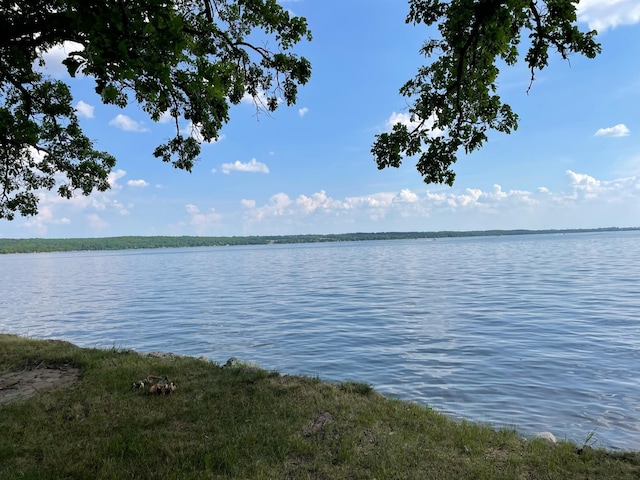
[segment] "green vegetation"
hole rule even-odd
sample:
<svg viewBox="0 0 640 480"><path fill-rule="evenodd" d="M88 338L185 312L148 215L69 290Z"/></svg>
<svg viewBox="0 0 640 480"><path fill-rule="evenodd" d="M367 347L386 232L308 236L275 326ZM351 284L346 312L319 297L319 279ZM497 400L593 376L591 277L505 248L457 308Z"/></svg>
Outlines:
<svg viewBox="0 0 640 480"><path fill-rule="evenodd" d="M217 139L221 128L229 121L229 109L247 94L253 97L258 108L274 111L282 98L288 105L295 103L298 87L310 80L311 63L291 52L299 42L312 37L305 18L293 16L275 0L158 0L107 2L95 0L23 0L3 2L0 8L0 123L3 133L0 156L0 218L13 219L16 213L26 216L38 214L38 190L55 189L62 198L109 188L108 175L117 161L110 153L94 150L94 142L83 133L74 108L69 84L42 73L43 53L54 46L70 42L64 64L71 76L84 75L95 79L95 89L104 103L121 107L136 103L155 122L168 113L176 126L175 136L154 149L153 156L190 172L200 153L200 142ZM582 32L577 28L577 0L410 0L406 23L438 26L438 35L426 41L420 51L428 61L399 91L408 101L411 124L397 123L391 132L378 135L371 150L379 168L399 166L404 157L418 156L417 169L427 182L453 184L455 173L450 169L460 151L471 152L481 147L491 130L509 133L517 128L517 115L497 96L499 64L513 65L522 58L533 75L548 65L550 49L566 59L574 52L592 58L601 51L594 39L596 31ZM178 126L181 119L192 122L194 135L184 135ZM526 53L518 51L524 37Z"/></svg>
<svg viewBox="0 0 640 480"><path fill-rule="evenodd" d="M426 183L454 184L455 174L451 167L460 152L470 153L480 148L488 139L488 132L492 130L509 134L518 127L518 116L498 95L499 65L512 66L523 60L530 72L530 89L536 72L548 66L550 49L566 60L575 52L593 59L602 49L595 39L596 31L582 32L577 25L577 0L409 0L409 13L405 22L437 27L438 33L425 42L420 52L427 60L426 65L419 68L417 74L400 89L400 94L406 97L412 122L396 122L391 132L377 135L372 151L379 168L399 167L404 157L418 157L416 167ZM520 50L523 38L526 54Z"/></svg>
<svg viewBox="0 0 640 480"><path fill-rule="evenodd" d="M281 101L289 105L295 103L298 86L306 83L311 75L311 62L290 52L302 40L311 39L306 20L292 15L274 0L155 0L107 2L100 0L4 0L0 6L0 128L2 132L0 147L0 217L12 220L17 212L25 216L37 214L39 189L55 189L64 198L109 188L108 175L117 161L111 154L94 150L94 142L83 133L74 108L69 84L42 73L43 53L54 46L69 42L64 63L70 76L82 75L95 79L95 90L104 103L123 108L135 102L154 122L169 114L175 127L175 135L149 153L179 169L191 170L200 153L200 142L217 139L221 128L229 121L229 109L246 95L253 98L257 108L274 112ZM193 135L182 133L178 122L183 119L191 122Z"/></svg>
<svg viewBox="0 0 640 480"><path fill-rule="evenodd" d="M399 232L298 235L268 236L195 237L191 236L135 236L88 238L46 239L41 238L23 239L0 239L0 254L69 251L171 248L223 246L333 242L412 239L431 239L455 237L499 236L516 235L578 233L640 230L640 227L620 228L613 228L553 230L507 230L416 232Z"/></svg>
<svg viewBox="0 0 640 480"><path fill-rule="evenodd" d="M619 453L561 442L553 444L541 439L526 441L510 430L498 430L464 421L458 422L428 408L383 397L359 383L329 384L314 378L281 375L235 361L225 368L208 361L185 357L156 358L120 350L81 349L68 343L28 339L0 334L0 373L24 370L35 366L70 364L81 368L81 378L69 387L0 406L0 479L32 478L45 479L76 478L111 479L121 478L220 479L369 479L373 478L434 479L634 479L640 477L640 453ZM159 396L132 388L132 383L149 375L167 376L178 386L173 394Z"/></svg>

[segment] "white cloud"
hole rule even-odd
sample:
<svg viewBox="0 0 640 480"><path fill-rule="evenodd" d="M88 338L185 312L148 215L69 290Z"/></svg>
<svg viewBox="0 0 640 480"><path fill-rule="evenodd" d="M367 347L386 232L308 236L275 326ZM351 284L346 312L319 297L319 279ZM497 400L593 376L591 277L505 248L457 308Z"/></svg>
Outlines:
<svg viewBox="0 0 640 480"><path fill-rule="evenodd" d="M619 137L627 136L630 134L630 130L623 124L618 124L614 126L607 128L600 128L595 132L594 136Z"/></svg>
<svg viewBox="0 0 640 480"><path fill-rule="evenodd" d="M93 213L86 216L89 224L91 228L95 229L100 230L106 229L108 227L108 223L104 220L97 214Z"/></svg>
<svg viewBox="0 0 640 480"><path fill-rule="evenodd" d="M39 234L43 235L47 233L49 225L63 225L70 224L71 220L65 216L57 218L54 213L53 205L40 205L38 215L30 218L25 222L25 226L33 229Z"/></svg>
<svg viewBox="0 0 640 480"><path fill-rule="evenodd" d="M612 180L600 180L588 175L567 171L569 182L568 189L561 192L555 192L543 206L545 215L557 223L555 228L566 228L571 225L579 228L617 226L638 226L638 220L640 216L640 176L625 177Z"/></svg>
<svg viewBox="0 0 640 480"><path fill-rule="evenodd" d="M125 131L138 132L147 132L149 131L142 122L138 122L123 114L119 114L112 119L108 124Z"/></svg>
<svg viewBox="0 0 640 480"><path fill-rule="evenodd" d="M186 136L190 136L196 140L201 143L217 143L225 138L225 135L219 133L218 137L206 142L204 140L204 138L201 132L201 128L199 125L195 125L190 121L186 126L180 129L180 133Z"/></svg>
<svg viewBox="0 0 640 480"><path fill-rule="evenodd" d="M203 232L212 227L219 225L222 219L222 215L212 208L208 212L204 213L200 212L200 208L192 204L187 204L185 208L190 217L189 220L189 224L195 227L199 233Z"/></svg>
<svg viewBox="0 0 640 480"><path fill-rule="evenodd" d="M142 179L137 179L139 180L131 180L127 181L127 185L130 187L136 187L140 188L141 187L145 187L149 186L149 183Z"/></svg>
<svg viewBox="0 0 640 480"><path fill-rule="evenodd" d="M487 212L494 211L499 205L524 206L537 204L537 201L532 196L531 192L520 190L510 190L504 191L500 185L494 184L492 191L486 191L476 188L467 188L464 193L455 193L435 194L427 193L427 198L440 206L445 206L453 211L473 209L479 209Z"/></svg>
<svg viewBox="0 0 640 480"><path fill-rule="evenodd" d="M310 110L306 107L303 107L298 110L298 113L300 117L304 117L308 112Z"/></svg>
<svg viewBox="0 0 640 480"><path fill-rule="evenodd" d="M457 195L450 198L450 199L454 199L454 206L460 206L465 207L473 205L477 205L479 200L485 195L482 190L478 189L471 188L467 188L465 194Z"/></svg>
<svg viewBox="0 0 640 480"><path fill-rule="evenodd" d="M124 216L130 213L127 207L118 200L110 197L104 194L100 195L94 194L89 197L78 196L71 198L72 207L79 209L101 211L99 212L113 211L119 215ZM81 201L84 197L88 201Z"/></svg>
<svg viewBox="0 0 640 480"><path fill-rule="evenodd" d="M111 172L108 176L109 189L103 192L95 191L88 197L77 192L70 199L62 198L53 191L43 190L38 193L39 204L38 208L39 212L36 216L26 219L22 225L27 228L32 230L41 235L47 234L48 226L55 225L66 225L71 224L77 229L82 229L84 225L94 229L104 229L110 226L102 217L115 214L120 216L129 215L133 205L129 203L124 204L117 197L122 190L122 186L117 182L126 175L126 171L119 169ZM62 177L57 181L64 182Z"/></svg>
<svg viewBox="0 0 640 480"><path fill-rule="evenodd" d="M160 117L158 121L160 123L164 124L169 123L174 120L174 118L171 114L170 111L165 111Z"/></svg>
<svg viewBox="0 0 640 480"><path fill-rule="evenodd" d="M94 109L95 107L81 100L80 99L75 106L76 111L77 111L79 116L81 117L88 118L94 118Z"/></svg>
<svg viewBox="0 0 640 480"><path fill-rule="evenodd" d="M295 211L295 209L289 209L290 206L295 205L287 194L280 192L270 197L269 201L263 206L257 207L254 200L243 199L241 203L245 211L244 216L245 220L251 222L258 222L275 217L290 217Z"/></svg>
<svg viewBox="0 0 640 480"><path fill-rule="evenodd" d="M92 229L98 228L102 229L108 226L107 222L102 218L101 214L115 213L119 215L128 215L131 205L126 206L114 197L119 189L109 190L105 192L95 192L89 196L77 194L70 199L61 198L56 194L45 190L39 194L39 214L25 221L24 226L35 231L39 234L46 235L49 225L64 225L73 224L77 227L87 224Z"/></svg>
<svg viewBox="0 0 640 480"><path fill-rule="evenodd" d="M63 44L55 45L41 55L45 63L44 67L35 66L37 69L42 70L56 78L69 77L67 67L62 64L62 61L67 58L69 53L77 51L83 51L84 49L83 45L72 41L65 41Z"/></svg>
<svg viewBox="0 0 640 480"><path fill-rule="evenodd" d="M600 182L593 177L587 174L583 174L574 172L570 170L567 170L566 173L570 180L571 180L571 184L575 185L590 186L599 186Z"/></svg>
<svg viewBox="0 0 640 480"><path fill-rule="evenodd" d="M581 0L577 7L578 20L587 23L590 29L594 29L602 32L610 28L615 28L622 25L630 25L640 22L640 2L637 0Z"/></svg>
<svg viewBox="0 0 640 480"><path fill-rule="evenodd" d="M405 188L399 194L394 197L393 202L400 203L414 203L419 201L419 196L410 190Z"/></svg>
<svg viewBox="0 0 640 480"><path fill-rule="evenodd" d="M276 214L276 215L280 215L284 214L285 210L288 206L292 204L291 199L286 194L281 192L272 196L269 201L268 205L272 212Z"/></svg>
<svg viewBox="0 0 640 480"><path fill-rule="evenodd" d="M333 198L324 190L308 195L299 195L294 201L288 194L281 192L273 196L262 206L254 200L241 200L245 230L265 228L265 232L284 231L299 232L302 224L313 230L370 231L396 229L401 231L445 229L464 230L504 228L568 228L573 226L569 220L567 224L550 225L550 219L567 213L564 209L581 211L582 205L595 199L606 202L620 202L623 197L633 205L640 200L640 177L609 182L602 182L587 174L568 171L566 188L555 192L543 186L533 192L515 189L506 189L496 184L490 189L468 188L463 191L446 190L439 192L426 191L419 193L406 188L396 192L378 192L360 196L348 196L341 199ZM539 217L540 224L531 223ZM546 216L551 211L550 218Z"/></svg>
<svg viewBox="0 0 640 480"><path fill-rule="evenodd" d="M241 162L237 161L233 163L225 163L221 165L222 172L225 174L229 174L230 172L235 171L257 173L269 173L269 169L266 164L259 162L254 158L252 160L246 163Z"/></svg>
<svg viewBox="0 0 640 480"><path fill-rule="evenodd" d="M419 123L416 119L412 119L411 114L405 113L396 113L394 110L386 122L385 127L389 132L396 123L400 123L406 126L409 130L413 130L418 127Z"/></svg>
<svg viewBox="0 0 640 480"><path fill-rule="evenodd" d="M30 153L32 159L38 164L42 162L46 156L46 153L35 148L30 146L28 149Z"/></svg>
<svg viewBox="0 0 640 480"><path fill-rule="evenodd" d="M132 208L133 206L132 204L128 204L128 206L126 206L119 201L114 199L113 201L112 199L110 206L108 207L114 210L115 210L118 214L122 216L131 214L130 213L129 208Z"/></svg>
<svg viewBox="0 0 640 480"><path fill-rule="evenodd" d="M255 97L247 93L245 93L241 100L241 103L255 106L257 108L267 109L268 103L267 93L260 89ZM282 98L277 98L277 103L279 104L283 102Z"/></svg>
<svg viewBox="0 0 640 480"><path fill-rule="evenodd" d="M284 192L277 193L263 202L245 198L240 201L237 214L242 218L242 228L246 234L261 234L331 233L363 231L411 231L568 228L584 228L608 226L636 226L640 213L640 175L605 181L587 173L567 170L563 187L557 188L540 187L531 191L512 189L496 184L489 188L446 189L431 191L405 188L395 191L377 192L356 196L333 197L325 190L294 196ZM217 210L203 213L194 205L188 208L194 225L209 225L219 231L222 227Z"/></svg>
<svg viewBox="0 0 640 480"><path fill-rule="evenodd" d="M421 119L417 116L406 113L399 113L393 112L387 120L385 126L386 131L391 131L394 125L398 123L405 125L410 132L420 127ZM443 135L444 131L440 129L433 129L434 124L436 119L435 115L432 115L423 123L421 129L424 130L431 130L429 134L430 137L437 137Z"/></svg>
<svg viewBox="0 0 640 480"><path fill-rule="evenodd" d="M119 169L109 173L108 178L108 182L112 191L121 189L122 187L117 183L117 179L118 180L126 175L126 171L122 170L123 169Z"/></svg>
<svg viewBox="0 0 640 480"><path fill-rule="evenodd" d="M299 195L294 202L287 194L281 192L272 196L267 203L261 206L257 206L255 200L242 200L245 222L251 225L261 222L268 222L277 221L294 224L307 217L315 219L320 218L330 219L341 218L348 223L359 216L375 220L383 218L390 212L402 214L402 207L398 208L397 205L404 205L408 211L415 211L418 203L417 195L406 189L398 193L388 192L381 192L363 196L346 197L342 200L331 198L324 190L308 195Z"/></svg>
<svg viewBox="0 0 640 480"><path fill-rule="evenodd" d="M572 191L568 194L562 197L564 200L571 199L575 199L579 197L594 198L600 194L602 189L602 185L600 181L589 175L574 172L567 169L566 174L570 181L570 186L572 187Z"/></svg>
<svg viewBox="0 0 640 480"><path fill-rule="evenodd" d="M257 97L254 98L254 97L247 93L244 94L241 100L241 103L245 104L249 104L253 105L257 104L266 105L266 96L264 92L265 91L259 91Z"/></svg>
<svg viewBox="0 0 640 480"><path fill-rule="evenodd" d="M396 195L396 194L389 192L380 192L362 196L345 197L343 204L343 208L350 210L354 210L363 208L378 209L386 209L393 201Z"/></svg>
<svg viewBox="0 0 640 480"><path fill-rule="evenodd" d="M339 201L335 201L326 195L326 191L322 190L319 192L315 193L310 197L303 195L301 195L297 198L295 203L302 213L308 214L320 209L325 211L333 209L340 209L341 205Z"/></svg>
<svg viewBox="0 0 640 480"><path fill-rule="evenodd" d="M506 188L500 185L484 188L421 190L401 189L394 191L379 191L357 196L333 197L325 190L295 195L279 192L263 202L245 198L236 203L236 210L226 213L213 208L201 210L196 204L186 204L183 222L177 226L182 234L237 234L241 229L246 234L324 233L366 231L401 231L474 230L526 228L583 228L607 226L637 226L640 215L640 177L639 173L611 180L600 179L589 173L567 170L563 186L559 188L540 187L531 191ZM116 224L115 215L128 215L133 206L122 202L119 197L126 194L119 183L127 173L123 170L116 170L108 177L113 189L106 192L97 192L88 197L78 195L67 201L48 191L40 194L40 215L21 224L37 233L43 234L54 225L72 224L76 228L100 228L110 231ZM227 219L238 218L242 223L227 225Z"/></svg>

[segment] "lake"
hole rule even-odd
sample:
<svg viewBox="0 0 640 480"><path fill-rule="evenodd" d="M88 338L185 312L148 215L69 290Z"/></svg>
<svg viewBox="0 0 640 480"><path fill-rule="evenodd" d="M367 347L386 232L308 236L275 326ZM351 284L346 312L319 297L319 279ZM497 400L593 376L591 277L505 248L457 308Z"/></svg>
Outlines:
<svg viewBox="0 0 640 480"><path fill-rule="evenodd" d="M0 255L0 332L43 338L62 338L81 346L130 348L140 351L156 350L205 357L223 363L232 356L284 373L312 375L331 381L353 380L366 382L387 396L419 402L456 417L516 428L526 436L542 430L581 444L594 429L598 446L640 450L640 232L616 232L259 246Z"/></svg>

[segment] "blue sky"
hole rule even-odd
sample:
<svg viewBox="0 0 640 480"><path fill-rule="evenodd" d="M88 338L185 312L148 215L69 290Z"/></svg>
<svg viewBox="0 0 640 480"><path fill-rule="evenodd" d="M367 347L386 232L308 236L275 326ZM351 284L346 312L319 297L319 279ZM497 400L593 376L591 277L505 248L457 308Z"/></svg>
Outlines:
<svg viewBox="0 0 640 480"><path fill-rule="evenodd" d="M453 187L424 184L411 158L399 169L378 170L369 150L376 134L388 130L390 121L406 113L406 101L397 92L423 62L417 51L430 32L423 26L406 25L407 2L396 0L339 1L335 0L282 0L282 5L308 20L314 39L295 50L313 62L311 82L301 88L297 105L257 116L255 106L249 102L235 106L218 142L203 145L201 160L190 175L152 157L154 147L172 135L169 124L152 122L135 104L123 109L101 105L91 78L69 79L59 63L61 47L46 54L48 73L70 81L83 128L99 149L108 151L118 158L109 191L63 201L51 192L42 192L39 216L0 222L0 237L93 237L131 235L261 235L398 231L577 228L640 226L640 2L636 0L582 0L578 15L583 28L597 28L604 53L592 61L575 55L567 62L554 57L527 94L530 74L524 65L503 69L499 81L500 95L520 116L520 128L510 135L492 134L486 146L470 155L461 154L455 168L457 178Z"/></svg>

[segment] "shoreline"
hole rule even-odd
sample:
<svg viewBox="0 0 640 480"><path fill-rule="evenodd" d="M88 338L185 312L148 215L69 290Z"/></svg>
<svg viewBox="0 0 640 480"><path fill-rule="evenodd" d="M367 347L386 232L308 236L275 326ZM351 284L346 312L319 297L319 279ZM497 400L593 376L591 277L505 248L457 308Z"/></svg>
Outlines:
<svg viewBox="0 0 640 480"><path fill-rule="evenodd" d="M227 236L221 237L175 236L129 236L73 238L0 238L0 254L69 252L86 251L108 251L173 248L217 247L261 245L285 245L298 244L396 240L434 240L448 238L467 238L512 236L577 234L640 231L640 227L601 227L603 228L529 230L525 229L507 230L449 231L419 232L387 232L328 234L314 234L259 236Z"/></svg>
<svg viewBox="0 0 640 480"><path fill-rule="evenodd" d="M82 348L65 341L29 339L0 333L0 372L41 372L72 367L81 371L74 383L0 406L3 420L0 478L91 478L95 479L168 477L173 478L219 478L232 479L385 478L457 480L482 478L495 480L532 479L571 480L594 478L601 480L634 480L640 477L640 453L615 451L546 438L523 439L514 429L497 429L473 422L455 420L435 410L410 402L385 398L366 384L355 382L328 383L316 378L278 374L236 360L223 365L164 352L141 353L129 350ZM0 393L17 385L14 377L13 384L0 384Z"/></svg>
<svg viewBox="0 0 640 480"><path fill-rule="evenodd" d="M255 362L231 357L223 364L203 356L198 357L190 355L158 350L146 351L123 347L105 346L82 347L68 341L55 338L32 337L12 334L5 334L0 332L0 339L4 336L20 338L27 340L42 341L54 344L67 344L78 349L90 349L138 355L142 358L166 360L195 360L223 367L230 367L245 368L272 373L281 373L274 370L267 370ZM501 427L488 422L484 422L453 413L448 413L411 400L405 400L400 398L388 397L367 384L353 380L346 383L367 385L372 392L390 401L399 401L436 411L455 422L469 422L487 427L496 430L507 428L516 432L521 439L528 441L539 439L552 443L562 442L577 445L578 441L565 438L560 440L552 431L544 430L529 434L524 434L517 426L507 427ZM621 452L640 453L640 449L625 448L608 446L603 446L605 450L612 452ZM585 434L586 439L583 446L595 444L596 429ZM339 385L345 381L323 379L319 377L314 377L321 382L330 385ZM284 373L283 375L297 377L308 377L305 375ZM50 387L38 389L33 389L34 393L51 389ZM44 379L45 384L52 380ZM78 372L74 369L76 377Z"/></svg>

